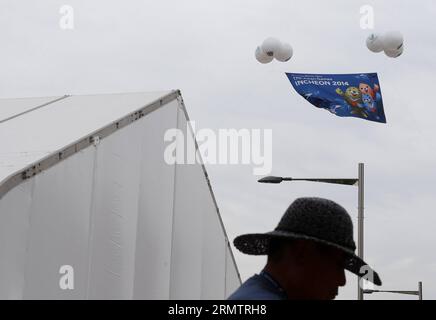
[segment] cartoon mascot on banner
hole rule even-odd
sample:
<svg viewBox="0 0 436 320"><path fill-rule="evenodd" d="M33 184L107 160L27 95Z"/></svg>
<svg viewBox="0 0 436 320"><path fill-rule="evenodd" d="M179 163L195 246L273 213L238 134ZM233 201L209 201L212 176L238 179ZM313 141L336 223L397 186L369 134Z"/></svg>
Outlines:
<svg viewBox="0 0 436 320"><path fill-rule="evenodd" d="M336 93L343 97L351 109L351 114L353 114L364 118L368 118L369 114L373 112L374 116L377 112L377 100L381 99L379 92L379 86L375 84L373 89L372 87L365 83L360 83L358 88L356 87L348 87L344 92L339 88L336 89Z"/></svg>

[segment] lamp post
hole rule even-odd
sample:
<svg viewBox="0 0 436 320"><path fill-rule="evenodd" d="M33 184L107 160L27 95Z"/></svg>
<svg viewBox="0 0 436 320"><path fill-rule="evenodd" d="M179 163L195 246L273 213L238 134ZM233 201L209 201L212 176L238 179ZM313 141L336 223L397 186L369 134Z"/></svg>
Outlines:
<svg viewBox="0 0 436 320"><path fill-rule="evenodd" d="M393 290L363 290L363 293L367 294L378 293L380 292L385 293L394 293L410 295L417 295L419 300L422 300L422 281L418 282L418 290L416 291L411 291Z"/></svg>
<svg viewBox="0 0 436 320"><path fill-rule="evenodd" d="M304 181L319 182L335 184L350 185L358 185L358 255L362 260L364 257L364 225L363 219L364 217L364 164L359 162L358 167L358 178L335 178L297 178L285 177L269 176L258 180L258 182L263 183L272 183L276 184L280 183L284 181ZM360 285L360 279L358 279L358 300L363 300L363 290Z"/></svg>

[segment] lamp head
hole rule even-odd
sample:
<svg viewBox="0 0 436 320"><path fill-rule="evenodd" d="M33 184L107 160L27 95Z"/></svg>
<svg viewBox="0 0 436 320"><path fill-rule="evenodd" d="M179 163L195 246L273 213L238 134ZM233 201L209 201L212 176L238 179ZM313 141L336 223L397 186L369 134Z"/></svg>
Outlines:
<svg viewBox="0 0 436 320"><path fill-rule="evenodd" d="M262 178L258 180L258 182L263 183L273 183L277 184L282 182L283 180L283 178L281 177L272 176L269 176Z"/></svg>

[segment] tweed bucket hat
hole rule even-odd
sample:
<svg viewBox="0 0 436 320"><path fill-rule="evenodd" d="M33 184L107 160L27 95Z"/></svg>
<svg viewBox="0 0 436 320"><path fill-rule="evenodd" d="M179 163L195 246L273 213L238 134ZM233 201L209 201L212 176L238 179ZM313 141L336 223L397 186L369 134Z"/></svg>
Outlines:
<svg viewBox="0 0 436 320"><path fill-rule="evenodd" d="M347 258L345 269L378 285L382 284L379 275L365 262L355 254L356 247L353 237L353 226L351 218L347 211L340 205L330 200L312 197L297 198L288 208L274 231L263 233L247 234L239 236L234 240L234 244L237 249L246 254L255 255L264 255L268 254L270 240L274 238L295 239L303 239L315 241L315 242L339 249L345 253Z"/></svg>

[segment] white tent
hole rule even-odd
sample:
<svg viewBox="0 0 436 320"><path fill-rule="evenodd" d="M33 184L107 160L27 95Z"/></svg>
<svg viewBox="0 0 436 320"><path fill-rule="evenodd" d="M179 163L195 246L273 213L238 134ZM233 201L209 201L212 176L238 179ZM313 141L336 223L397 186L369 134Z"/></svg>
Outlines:
<svg viewBox="0 0 436 320"><path fill-rule="evenodd" d="M188 117L179 91L164 92L15 99L0 100L0 299L224 299L240 284L240 278L205 168L201 164L189 165L168 165L164 160L164 150L168 143L163 140L167 129L178 128L186 133ZM62 266L72 266L72 272L62 270ZM61 285L69 280L67 288Z"/></svg>

